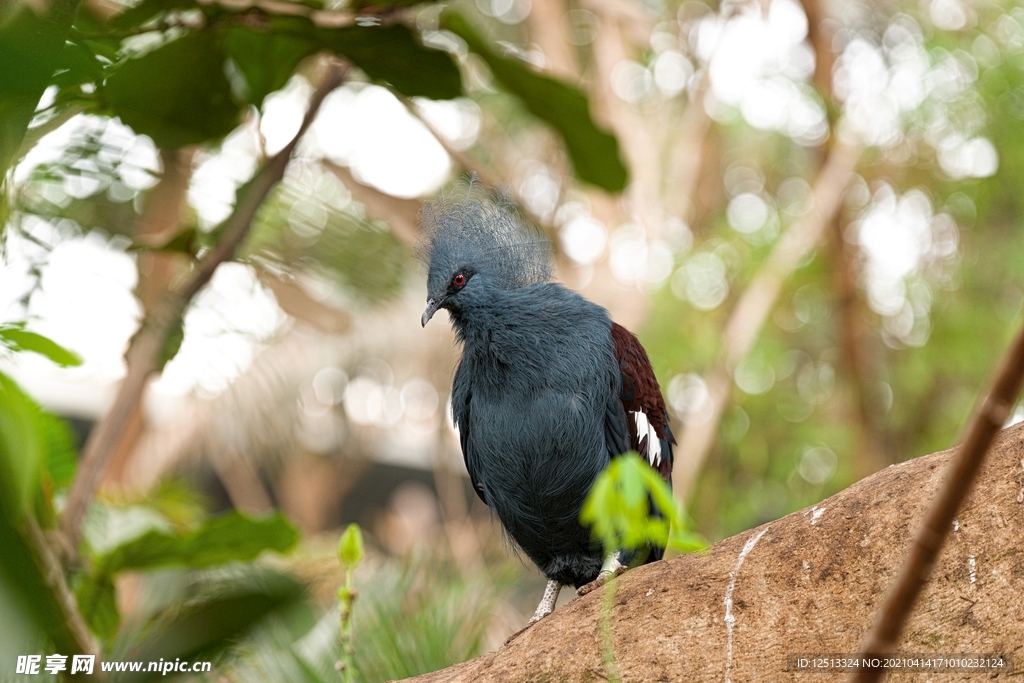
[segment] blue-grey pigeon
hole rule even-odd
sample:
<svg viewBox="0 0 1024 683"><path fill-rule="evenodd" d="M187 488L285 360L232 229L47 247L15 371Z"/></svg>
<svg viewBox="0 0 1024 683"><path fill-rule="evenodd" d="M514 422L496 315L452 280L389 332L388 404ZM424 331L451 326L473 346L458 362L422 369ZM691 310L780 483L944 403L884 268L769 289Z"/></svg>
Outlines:
<svg viewBox="0 0 1024 683"><path fill-rule="evenodd" d="M643 557L614 552L603 558L601 546L580 523L580 510L596 477L616 456L634 449L669 482L671 477L673 440L665 404L645 350L634 335L611 320L608 311L551 280L550 244L541 233L521 219L512 202L504 196L485 193L471 184L460 198L451 196L426 205L421 215L424 238L420 256L428 265L428 301L421 321L424 326L439 309L445 308L464 351L452 385L452 410L468 472L475 491L497 516L510 539L533 561L549 581L530 625L552 612L562 585L571 584L583 595L629 564L660 559L664 549L651 546Z"/></svg>

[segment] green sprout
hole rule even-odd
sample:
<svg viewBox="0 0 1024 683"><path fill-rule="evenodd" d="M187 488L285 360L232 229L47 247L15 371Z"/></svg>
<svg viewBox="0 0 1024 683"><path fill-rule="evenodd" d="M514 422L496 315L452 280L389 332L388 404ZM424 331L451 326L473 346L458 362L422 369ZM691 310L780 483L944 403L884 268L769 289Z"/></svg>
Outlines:
<svg viewBox="0 0 1024 683"><path fill-rule="evenodd" d="M339 640L341 657L337 665L340 672L343 683L353 683L353 668L354 650L352 634L352 606L357 593L354 587L354 572L363 557L363 540L359 524L352 523L346 529L339 540L338 553L339 560L345 571L345 583L338 591L340 621Z"/></svg>

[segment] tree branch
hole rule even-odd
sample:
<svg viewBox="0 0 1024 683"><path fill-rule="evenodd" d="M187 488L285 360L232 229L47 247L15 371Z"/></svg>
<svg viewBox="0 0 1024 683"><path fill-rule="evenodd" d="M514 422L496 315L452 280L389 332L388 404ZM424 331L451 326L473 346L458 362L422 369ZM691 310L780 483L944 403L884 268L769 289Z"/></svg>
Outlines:
<svg viewBox="0 0 1024 683"><path fill-rule="evenodd" d="M879 415L872 396L868 357L863 327L862 302L856 289L857 271L853 249L844 238L844 223L838 215L832 223L831 237L836 305L839 321L839 346L842 351L843 364L841 369L849 386L851 419L857 426L859 441L854 467L857 478L862 478L881 469L891 463L886 456Z"/></svg>
<svg viewBox="0 0 1024 683"><path fill-rule="evenodd" d="M706 553L683 555L630 570L618 579L611 621L616 665L624 681L683 680L692 683L807 681L839 680L843 672L806 677L793 669L792 657L856 652L863 627L882 600L885 586L897 573L903 549L911 540L914 522L925 514L928 496L940 488L946 466L957 456L953 449L892 466L811 507L714 544ZM959 531L940 560L918 610L900 642L902 652L925 654L972 652L1010 655L1018 661L1024 651L1024 613L1015 577L1024 565L1024 516L1017 500L1024 482L1024 427L1024 423L1000 433L967 507L958 513ZM567 604L523 633L510 645L470 661L414 679L418 683L496 683L500 681L578 681L606 679L599 634L603 588ZM975 672L935 677L950 681L978 680Z"/></svg>
<svg viewBox="0 0 1024 683"><path fill-rule="evenodd" d="M84 447L77 475L72 485L61 521L61 530L74 560L76 555L85 514L115 445L135 406L141 399L149 376L158 370L158 359L170 330L181 321L184 312L194 296L206 285L219 265L231 259L248 232L257 210L273 188L280 181L298 143L315 117L325 97L345 80L348 66L332 65L313 94L300 129L285 147L264 164L239 197L234 210L223 226L221 239L198 264L187 280L176 289L167 293L160 303L146 319L132 340L126 354L127 373L112 407L93 429Z"/></svg>
<svg viewBox="0 0 1024 683"><path fill-rule="evenodd" d="M988 395L977 409L965 432L962 443L948 468L942 485L915 536L913 544L893 587L886 597L873 628L865 642L863 653L886 654L895 652L904 627L925 584L931 576L939 554L952 527L954 519L978 476L991 442L1011 413L1024 381L1024 327L1022 327L1002 362L999 372ZM882 679L885 668L863 670L849 678L852 683L870 683Z"/></svg>
<svg viewBox="0 0 1024 683"><path fill-rule="evenodd" d="M860 153L860 149L837 141L833 146L815 183L812 209L795 223L781 236L764 264L739 298L726 324L723 334L723 344L715 364L705 377L710 399L703 411L688 422L682 434L673 476L673 488L684 503L689 497L691 488L709 452L731 392L731 372L749 353L764 323L775 304L785 281L817 244L840 207L843 194L853 175Z"/></svg>
<svg viewBox="0 0 1024 683"><path fill-rule="evenodd" d="M79 610L76 598L69 588L65 580L61 563L52 550L36 520L32 514L25 514L22 528L22 536L34 556L45 584L53 594L78 653L99 656L101 653ZM96 673L105 678L96 666Z"/></svg>

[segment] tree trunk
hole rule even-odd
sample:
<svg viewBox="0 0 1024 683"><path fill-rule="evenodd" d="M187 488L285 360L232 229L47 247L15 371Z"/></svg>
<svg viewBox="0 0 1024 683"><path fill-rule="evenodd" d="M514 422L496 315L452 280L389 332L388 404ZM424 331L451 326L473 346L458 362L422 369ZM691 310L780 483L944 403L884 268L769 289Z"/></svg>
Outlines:
<svg viewBox="0 0 1024 683"><path fill-rule="evenodd" d="M622 681L805 681L805 674L786 670L789 656L856 653L887 587L896 575L917 526L937 490L952 455L953 449L891 466L816 505L715 544L707 553L681 556L631 570L619 579L612 618L615 659ZM910 619L899 652L926 655L984 653L1005 654L1024 665L1024 423L999 433L975 487L958 515L953 532ZM601 590L566 605L497 652L413 680L420 683L508 681L591 681L608 679L600 648ZM961 672L940 675L944 682L987 679L987 674ZM886 680L922 680L921 674L893 673ZM841 673L819 679L839 680Z"/></svg>

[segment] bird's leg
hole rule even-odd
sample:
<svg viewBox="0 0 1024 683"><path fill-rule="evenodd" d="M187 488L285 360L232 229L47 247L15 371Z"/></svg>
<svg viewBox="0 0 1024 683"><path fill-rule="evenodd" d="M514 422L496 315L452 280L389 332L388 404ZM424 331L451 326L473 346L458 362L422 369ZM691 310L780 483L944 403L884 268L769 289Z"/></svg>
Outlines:
<svg viewBox="0 0 1024 683"><path fill-rule="evenodd" d="M561 589L562 584L554 580L548 580L544 594L534 614L525 627L508 638L505 642L506 646L531 626L554 611L555 604Z"/></svg>
<svg viewBox="0 0 1024 683"><path fill-rule="evenodd" d="M554 580L548 580L544 594L532 618L529 620L528 625L531 625L554 611L555 604L561 589L562 584Z"/></svg>
<svg viewBox="0 0 1024 683"><path fill-rule="evenodd" d="M596 579L582 586L577 589L577 598L589 593L604 585L610 577L617 576L626 570L627 567L620 562L619 556L619 552L613 552L606 557L601 569Z"/></svg>

